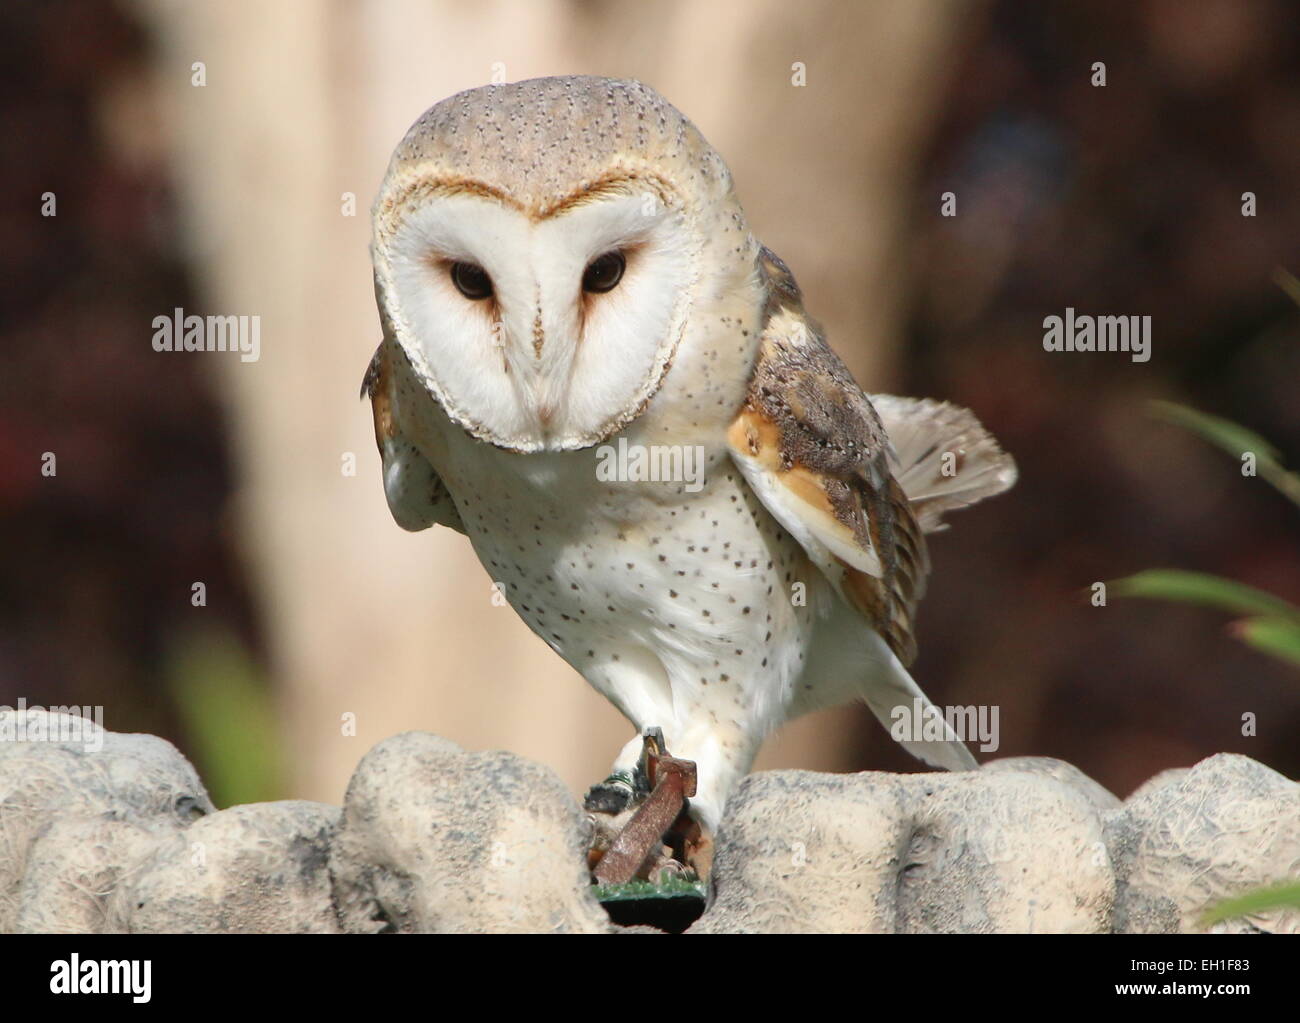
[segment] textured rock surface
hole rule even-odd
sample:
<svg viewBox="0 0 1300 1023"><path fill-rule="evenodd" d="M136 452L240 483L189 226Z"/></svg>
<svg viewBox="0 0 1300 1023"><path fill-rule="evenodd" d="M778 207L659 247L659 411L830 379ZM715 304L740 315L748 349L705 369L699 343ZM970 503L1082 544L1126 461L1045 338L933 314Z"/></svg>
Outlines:
<svg viewBox="0 0 1300 1023"><path fill-rule="evenodd" d="M583 814L551 770L505 752L469 753L431 734L411 732L382 742L362 758L341 809L305 802L253 803L216 812L192 767L170 744L154 737L105 733L97 751L73 741L0 742L0 931L117 932L619 932L592 896L584 856L589 828ZM746 777L730 804L719 832L710 903L690 932L1171 932L1196 930L1203 911L1223 898L1300 874L1300 786L1247 757L1222 755L1153 778L1123 803L1069 764L1045 758L1007 758L970 773L830 775L793 770ZM1297 931L1300 913L1279 911L1218 925L1220 930ZM48 730L67 721L27 710L22 723ZM0 737L13 727L17 719L0 717Z"/></svg>
<svg viewBox="0 0 1300 1023"><path fill-rule="evenodd" d="M99 732L99 742L51 741L50 736L77 734L82 724L65 715L36 710L0 712L0 735L23 735L27 741L0 741L0 932L18 929L20 916L42 930L80 929L74 921L92 919L102 911L103 891L149 847L139 834L142 829L171 835L214 808L194 769L172 744L152 736ZM126 827L97 826L108 822L125 822ZM55 907L67 905L67 918Z"/></svg>
<svg viewBox="0 0 1300 1023"><path fill-rule="evenodd" d="M382 742L362 759L348 787L342 820L331 861L340 916L347 931L395 930L399 932L530 931L602 933L612 929L608 917L592 896L584 858L586 821L569 793L551 770L508 753L465 753L450 742L426 733L410 732Z"/></svg>
<svg viewBox="0 0 1300 1023"><path fill-rule="evenodd" d="M170 824L155 822L146 823L81 816L71 816L48 823L29 847L24 874L18 886L15 917L4 929L27 933L117 933L123 928L109 921L108 899L122 890L138 866L150 858L159 843L171 840L182 829Z"/></svg>
<svg viewBox="0 0 1300 1023"><path fill-rule="evenodd" d="M1119 890L1113 928L1121 932L1176 932L1196 929L1196 920L1207 907L1224 898L1286 878L1300 877L1300 786L1248 757L1223 754L1205 760L1186 772L1165 772L1142 787L1106 822L1107 841L1113 855ZM1217 925L1215 931L1300 932L1300 910L1274 911Z"/></svg>
<svg viewBox="0 0 1300 1023"><path fill-rule="evenodd" d="M118 886L108 900L106 928L117 933L221 932L226 933L336 933L340 931L332 903L328 861L331 839L340 813L337 808L302 800L235 806L199 819L182 833L173 833L156 845L153 855L134 870L128 883Z"/></svg>
<svg viewBox="0 0 1300 1023"><path fill-rule="evenodd" d="M831 775L797 771L767 772L746 777L731 803L719 834L712 905L692 932L1093 932L1106 931L1115 889L1098 814L1082 787L1040 771L1003 770L977 773L902 775L877 774Z"/></svg>

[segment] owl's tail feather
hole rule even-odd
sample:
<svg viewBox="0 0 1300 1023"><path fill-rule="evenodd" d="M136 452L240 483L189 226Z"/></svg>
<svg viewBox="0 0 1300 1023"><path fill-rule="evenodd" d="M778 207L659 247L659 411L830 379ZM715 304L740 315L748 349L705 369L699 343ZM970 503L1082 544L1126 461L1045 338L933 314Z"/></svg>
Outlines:
<svg viewBox="0 0 1300 1023"><path fill-rule="evenodd" d="M980 766L939 708L932 703L899 660L888 650L882 671L874 673L863 695L868 706L887 731L913 756L931 766L952 771L973 770Z"/></svg>
<svg viewBox="0 0 1300 1023"><path fill-rule="evenodd" d="M874 394L869 398L879 415L898 458L893 473L910 500L911 508L924 532L935 532L947 528L942 515L1005 491L1013 485L1018 474L1013 458L1003 451L970 410L944 402Z"/></svg>

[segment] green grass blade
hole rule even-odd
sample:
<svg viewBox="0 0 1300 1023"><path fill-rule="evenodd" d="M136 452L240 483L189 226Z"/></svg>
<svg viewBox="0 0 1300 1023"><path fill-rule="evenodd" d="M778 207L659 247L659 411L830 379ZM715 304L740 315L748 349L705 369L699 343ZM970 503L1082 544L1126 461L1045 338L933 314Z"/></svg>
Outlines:
<svg viewBox="0 0 1300 1023"><path fill-rule="evenodd" d="M1258 650L1300 666L1300 622L1288 619L1257 617L1234 623L1230 630L1235 636Z"/></svg>
<svg viewBox="0 0 1300 1023"><path fill-rule="evenodd" d="M1109 594L1121 597L1170 600L1218 608L1236 614L1300 621L1300 609L1271 594L1231 580L1205 573L1168 569L1151 569L1106 584Z"/></svg>
<svg viewBox="0 0 1300 1023"><path fill-rule="evenodd" d="M1182 427L1198 435L1238 458L1245 452L1253 452L1260 462L1268 459L1276 464L1281 453L1261 436L1233 421L1211 415L1177 403L1158 400L1150 403L1152 414L1158 418Z"/></svg>
<svg viewBox="0 0 1300 1023"><path fill-rule="evenodd" d="M1276 267L1273 274L1273 281L1300 307L1300 281L1283 267Z"/></svg>
<svg viewBox="0 0 1300 1023"><path fill-rule="evenodd" d="M1294 503L1300 506L1300 475L1289 471L1282 465L1280 452L1261 436L1233 421L1213 416L1173 402L1154 401L1149 404L1155 417L1187 429L1239 459L1247 452L1254 454L1256 473Z"/></svg>
<svg viewBox="0 0 1300 1023"><path fill-rule="evenodd" d="M1222 901L1205 912L1201 919L1201 926L1206 927L1233 918L1270 911L1275 909L1300 908L1300 882L1289 882L1259 889L1239 897Z"/></svg>

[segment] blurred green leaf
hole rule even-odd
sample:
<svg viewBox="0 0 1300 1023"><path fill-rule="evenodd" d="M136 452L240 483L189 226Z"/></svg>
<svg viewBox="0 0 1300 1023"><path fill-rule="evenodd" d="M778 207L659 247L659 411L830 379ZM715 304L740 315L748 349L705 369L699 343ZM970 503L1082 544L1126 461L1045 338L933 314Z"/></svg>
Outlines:
<svg viewBox="0 0 1300 1023"><path fill-rule="evenodd" d="M1239 897L1220 902L1207 911L1201 918L1201 926L1206 927L1233 918L1270 911L1275 909L1300 908L1300 882L1288 882L1283 884L1262 888Z"/></svg>
<svg viewBox="0 0 1300 1023"><path fill-rule="evenodd" d="M1258 475L1295 503L1300 505L1300 476L1286 470L1280 461L1281 455L1267 440L1250 430L1230 420L1210 415L1176 403L1165 401L1152 401L1152 414L1163 420L1185 428L1239 459L1248 451L1255 456L1255 465Z"/></svg>
<svg viewBox="0 0 1300 1023"><path fill-rule="evenodd" d="M1217 608L1249 616L1229 627L1235 637L1262 652L1300 666L1300 609L1273 595L1221 577L1178 570L1148 570L1107 584L1116 596L1173 600ZM1240 459L1247 453L1253 454L1255 472L1300 507L1300 474L1287 471L1282 465L1280 452L1261 436L1235 422L1168 401L1151 402L1152 415L1190 431ZM1300 280L1279 266L1273 273L1274 281L1300 306Z"/></svg>
<svg viewBox="0 0 1300 1023"><path fill-rule="evenodd" d="M1300 282L1293 274L1281 267L1276 267L1273 274L1273 281L1300 307Z"/></svg>
<svg viewBox="0 0 1300 1023"><path fill-rule="evenodd" d="M1154 415L1163 420L1188 429L1226 451L1238 457L1247 452L1253 452L1261 462L1266 458L1275 462L1281 455L1268 441L1252 431L1230 420L1210 415L1189 407L1169 401L1156 400L1150 403Z"/></svg>
<svg viewBox="0 0 1300 1023"><path fill-rule="evenodd" d="M189 748L217 808L243 803L282 798L283 788L275 715L269 689L249 654L239 641L227 631L202 630L180 635L168 655L166 667L166 680L185 725Z"/></svg>
<svg viewBox="0 0 1300 1023"><path fill-rule="evenodd" d="M1294 620L1265 617L1258 617L1235 623L1230 627L1234 635L1255 648L1276 657L1300 665L1300 623Z"/></svg>
<svg viewBox="0 0 1300 1023"><path fill-rule="evenodd" d="M1271 594L1231 580L1204 573L1170 569L1151 569L1107 583L1107 590L1115 596L1172 600L1219 608L1234 613L1260 617L1292 619L1300 623L1300 609Z"/></svg>

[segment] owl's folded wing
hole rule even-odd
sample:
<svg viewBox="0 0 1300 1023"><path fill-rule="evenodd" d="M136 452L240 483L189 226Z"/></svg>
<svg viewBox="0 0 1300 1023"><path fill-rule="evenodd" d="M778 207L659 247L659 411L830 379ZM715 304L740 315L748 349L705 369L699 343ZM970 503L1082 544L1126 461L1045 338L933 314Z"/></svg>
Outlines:
<svg viewBox="0 0 1300 1023"><path fill-rule="evenodd" d="M891 471L889 439L872 405L803 310L801 298L787 267L765 249L760 263L769 283L769 299L759 355L745 405L727 433L732 453L748 484L780 524L795 538L844 599L867 618L905 665L915 659L914 616L930 565L923 535L905 492Z"/></svg>
<svg viewBox="0 0 1300 1023"><path fill-rule="evenodd" d="M389 508L398 526L409 531L417 531L439 523L465 534L463 523L444 483L433 467L414 445L401 434L392 410L390 363L390 341L384 340L376 351L363 380L361 395L371 400L376 441L382 459L384 490Z"/></svg>

